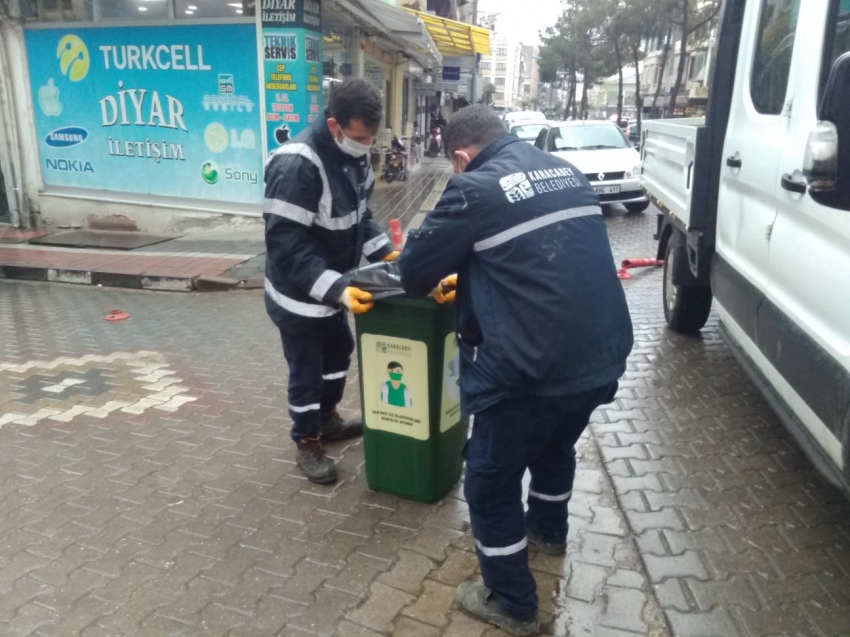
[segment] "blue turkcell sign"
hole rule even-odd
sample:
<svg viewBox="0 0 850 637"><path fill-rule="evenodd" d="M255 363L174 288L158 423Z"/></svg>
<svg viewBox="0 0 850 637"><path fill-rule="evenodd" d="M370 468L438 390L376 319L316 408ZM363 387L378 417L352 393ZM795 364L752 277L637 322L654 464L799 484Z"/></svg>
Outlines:
<svg viewBox="0 0 850 637"><path fill-rule="evenodd" d="M145 194L150 196L254 204L262 203L263 133L255 24L219 24L115 27L65 26L24 30L43 178L46 185ZM217 166L216 179L210 179L210 165Z"/></svg>

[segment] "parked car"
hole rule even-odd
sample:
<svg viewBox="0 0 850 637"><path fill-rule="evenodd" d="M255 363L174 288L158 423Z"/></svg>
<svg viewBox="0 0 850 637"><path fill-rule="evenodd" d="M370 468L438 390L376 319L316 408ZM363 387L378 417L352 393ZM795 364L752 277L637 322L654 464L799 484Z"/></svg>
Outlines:
<svg viewBox="0 0 850 637"><path fill-rule="evenodd" d="M529 123L533 122L542 123L547 121L546 117L542 112L536 111L513 111L505 114L504 119L506 126L509 131L515 125L522 123Z"/></svg>
<svg viewBox="0 0 850 637"><path fill-rule="evenodd" d="M717 38L716 58L705 118L656 120L644 122L642 181L661 212L655 237L664 266L661 298L667 323L676 332L697 332L706 324L713 303L724 340L805 452L826 477L850 495L850 159L850 6L845 0L795 0L785 3L726 0ZM734 471L748 468L735 466L743 458L727 458Z"/></svg>
<svg viewBox="0 0 850 637"><path fill-rule="evenodd" d="M545 123L525 122L520 122L510 128L510 133L516 136L521 140L529 143L534 144L541 131L546 127Z"/></svg>
<svg viewBox="0 0 850 637"><path fill-rule="evenodd" d="M623 204L629 212L643 212L649 207L649 201L640 184L640 155L615 123L603 121L569 121L545 123L534 144L539 148L562 157L574 165L587 177L603 204Z"/></svg>

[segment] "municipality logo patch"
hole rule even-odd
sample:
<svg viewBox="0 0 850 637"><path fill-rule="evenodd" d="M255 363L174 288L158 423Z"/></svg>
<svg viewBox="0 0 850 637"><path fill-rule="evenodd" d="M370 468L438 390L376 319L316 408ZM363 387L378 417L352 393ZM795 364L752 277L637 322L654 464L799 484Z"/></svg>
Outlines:
<svg viewBox="0 0 850 637"><path fill-rule="evenodd" d="M86 129L79 127L63 127L48 133L44 140L46 145L53 148L66 148L78 145L84 142L87 138L89 134Z"/></svg>
<svg viewBox="0 0 850 637"><path fill-rule="evenodd" d="M500 184L503 189L508 200L512 203L514 203L528 199L534 196L534 189L525 172L519 172L507 176L500 179Z"/></svg>
<svg viewBox="0 0 850 637"><path fill-rule="evenodd" d="M59 60L61 73L73 82L79 81L85 78L89 70L90 64L90 59L88 50L84 42L78 36L71 34L67 34L61 39L57 47L57 51L56 55Z"/></svg>

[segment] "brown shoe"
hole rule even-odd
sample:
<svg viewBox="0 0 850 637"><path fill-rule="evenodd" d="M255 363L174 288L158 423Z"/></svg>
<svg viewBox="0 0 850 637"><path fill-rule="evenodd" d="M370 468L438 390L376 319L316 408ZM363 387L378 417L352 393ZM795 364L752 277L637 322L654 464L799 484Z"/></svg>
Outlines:
<svg viewBox="0 0 850 637"><path fill-rule="evenodd" d="M361 418L355 418L348 420L343 419L335 408L333 411L321 417L320 425L321 439L325 441L340 440L354 438L362 435L363 429L363 423Z"/></svg>
<svg viewBox="0 0 850 637"><path fill-rule="evenodd" d="M337 478L337 470L335 464L327 455L319 439L306 439L296 442L297 450L297 463L311 483L328 484L336 482Z"/></svg>

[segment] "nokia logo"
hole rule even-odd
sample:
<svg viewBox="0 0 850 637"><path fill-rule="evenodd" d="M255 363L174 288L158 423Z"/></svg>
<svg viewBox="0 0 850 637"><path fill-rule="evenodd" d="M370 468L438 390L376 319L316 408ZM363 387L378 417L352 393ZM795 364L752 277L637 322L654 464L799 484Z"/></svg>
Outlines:
<svg viewBox="0 0 850 637"><path fill-rule="evenodd" d="M65 172L90 173L94 173L95 172L90 162L79 160L55 159L48 159L45 160L47 169Z"/></svg>

